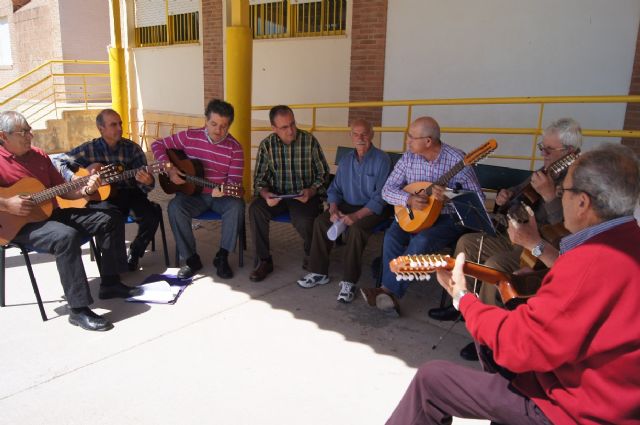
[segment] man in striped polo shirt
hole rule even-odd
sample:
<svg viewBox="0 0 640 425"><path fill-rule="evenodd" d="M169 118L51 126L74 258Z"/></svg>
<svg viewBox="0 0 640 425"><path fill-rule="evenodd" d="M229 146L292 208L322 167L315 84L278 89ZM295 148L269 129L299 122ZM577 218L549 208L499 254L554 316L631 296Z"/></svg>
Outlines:
<svg viewBox="0 0 640 425"><path fill-rule="evenodd" d="M303 239L305 255L302 268L306 268L307 260L310 252L314 220L321 210L322 202L319 196L325 192L329 177L329 167L317 139L308 132L297 129L293 112L287 105L277 105L270 110L269 117L274 132L262 141L258 150L254 175L254 193L257 197L249 206L250 224L259 264L249 277L253 281L260 281L273 271L273 262L270 254L269 235L269 222L273 217L286 211L290 214L293 226Z"/></svg>
<svg viewBox="0 0 640 425"><path fill-rule="evenodd" d="M241 146L228 130L234 119L234 110L232 105L221 100L215 99L209 102L205 111L205 127L183 131L156 141L152 145L153 154L158 161L168 161L167 149L181 149L188 158L197 160L202 163L205 179L215 184L241 184L244 165L244 160ZM180 256L186 260L186 265L179 269L178 278L190 278L203 267L199 256L196 251L196 244L191 225L193 218L208 210L212 210L222 216L222 230L220 248L213 261L218 276L227 279L234 276L228 262L228 253L234 250L240 224L244 219L244 203L242 199L225 195L221 190L204 187L200 194L188 195L179 191L169 205L168 210L169 219ZM177 168L171 167L168 172L170 181L178 185L186 183Z"/></svg>

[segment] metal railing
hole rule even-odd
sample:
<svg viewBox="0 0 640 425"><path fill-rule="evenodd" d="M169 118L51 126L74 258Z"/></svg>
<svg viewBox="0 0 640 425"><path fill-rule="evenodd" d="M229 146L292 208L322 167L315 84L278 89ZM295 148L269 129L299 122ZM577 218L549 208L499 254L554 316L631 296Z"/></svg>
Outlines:
<svg viewBox="0 0 640 425"><path fill-rule="evenodd" d="M167 23L158 25L139 27L135 28L134 38L136 47L160 46L178 44L190 44L199 42L199 11L192 12L173 15L166 14Z"/></svg>
<svg viewBox="0 0 640 425"><path fill-rule="evenodd" d="M101 109L111 105L110 76L108 66L108 61L84 60L50 60L0 87L0 110L14 110L24 115L32 126L36 125L46 119L59 119L62 110L78 110Z"/></svg>
<svg viewBox="0 0 640 425"><path fill-rule="evenodd" d="M306 110L309 118L306 125L299 122L299 128L315 133L330 133L343 132L348 135L349 127L342 125L318 125L318 111L342 109L346 111L353 108L384 108L399 107L406 108L406 115L402 125L395 126L391 125L374 127L376 133L401 133L406 136L410 123L418 116L414 116L414 108L424 106L467 106L490 105L533 105L537 111L530 121L537 123L535 127L441 127L441 133L531 136L527 143L529 155L511 155L493 154L490 158L528 161L526 168L533 170L537 161L543 160L537 154L536 145L543 130L545 106L555 104L617 104L640 103L640 96L558 96L554 97L513 97L491 98L436 99L365 102L350 102L307 104L290 104L300 122L299 113ZM189 127L169 122L149 121L141 121L133 124L132 134L137 135L141 144L149 146L151 141ZM618 138L640 138L640 130L606 129L593 129L583 128L583 136L588 137L596 137L605 139ZM252 126L252 132L272 132L271 126ZM268 111L272 105L252 106L252 112ZM406 150L406 137L403 138L402 147L397 152ZM326 153L333 149L323 147Z"/></svg>

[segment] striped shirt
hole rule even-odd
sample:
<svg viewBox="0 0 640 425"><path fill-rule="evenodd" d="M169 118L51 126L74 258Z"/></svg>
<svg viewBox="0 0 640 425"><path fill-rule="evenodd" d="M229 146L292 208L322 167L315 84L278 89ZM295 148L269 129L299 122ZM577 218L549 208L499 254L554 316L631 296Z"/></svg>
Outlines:
<svg viewBox="0 0 640 425"><path fill-rule="evenodd" d="M155 158L159 161L168 161L166 149L181 149L191 159L197 159L202 163L204 171L204 178L216 184L231 183L242 183L244 160L242 148L238 141L229 134L222 141L215 143L211 140L204 128L185 130L154 142L151 147ZM212 189L203 187L203 193L210 193Z"/></svg>
<svg viewBox="0 0 640 425"><path fill-rule="evenodd" d="M625 216L603 222L594 226L588 227L573 234L571 234L563 238L560 242L560 253L561 255L571 250L584 243L589 239L612 228L634 220L634 216Z"/></svg>
<svg viewBox="0 0 640 425"><path fill-rule="evenodd" d="M382 190L382 198L392 205L406 206L410 194L402 189L407 185L416 182L435 182L464 158L464 152L442 142L440 152L435 160L429 161L422 156L407 151L394 167ZM463 190L469 190L478 193L481 199L485 198L478 180L472 167L466 166L448 182L447 187L454 189L459 182ZM454 213L453 206L445 205L440 214Z"/></svg>
<svg viewBox="0 0 640 425"><path fill-rule="evenodd" d="M318 193L324 193L329 177L329 168L321 148L316 138L308 132L298 129L296 139L289 145L284 144L275 132L271 134L261 142L258 150L254 175L254 191L257 196L262 188L267 188L272 192L278 194L289 194L300 193L303 189L314 187Z"/></svg>
<svg viewBox="0 0 640 425"><path fill-rule="evenodd" d="M144 153L140 146L134 142L128 139L121 139L116 145L115 150L111 150L104 138L100 137L87 142L71 150L67 153L53 156L54 163L67 182L70 181L78 167L87 167L93 163L110 164L119 164L123 166L125 170L132 170L147 165L147 161ZM119 188L132 188L139 187L143 192L147 193L153 189L153 184L149 186L141 184L133 178L121 181L115 185Z"/></svg>

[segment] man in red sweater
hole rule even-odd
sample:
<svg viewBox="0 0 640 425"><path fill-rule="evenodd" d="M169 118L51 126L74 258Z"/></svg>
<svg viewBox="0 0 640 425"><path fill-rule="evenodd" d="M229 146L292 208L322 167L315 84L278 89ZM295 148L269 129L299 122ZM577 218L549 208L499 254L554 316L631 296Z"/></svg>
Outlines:
<svg viewBox="0 0 640 425"><path fill-rule="evenodd" d="M471 369L448 362L434 361L421 366L387 424L436 424L451 423L451 417L486 419L499 423L558 424L576 423L585 424L640 424L640 282L640 230L632 214L640 195L640 166L632 150L620 145L605 145L583 155L571 167L558 193L562 198L565 226L572 234L561 241L560 254L536 295L513 311L483 304L474 294L467 292L463 272L464 254L459 255L452 272L438 271L438 280L450 294L466 320L466 326L475 340L492 349L496 363L513 372L516 376L510 380L500 375Z"/></svg>

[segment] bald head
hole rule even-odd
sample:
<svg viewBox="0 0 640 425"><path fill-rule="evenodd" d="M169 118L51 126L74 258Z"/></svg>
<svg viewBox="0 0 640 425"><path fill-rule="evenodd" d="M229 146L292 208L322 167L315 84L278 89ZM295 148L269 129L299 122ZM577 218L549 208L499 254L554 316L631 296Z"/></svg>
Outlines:
<svg viewBox="0 0 640 425"><path fill-rule="evenodd" d="M418 118L413 122L411 126L416 132L418 136L418 134L423 137L431 137L435 141L440 142L440 129L439 125L436 120L431 117L426 116Z"/></svg>

